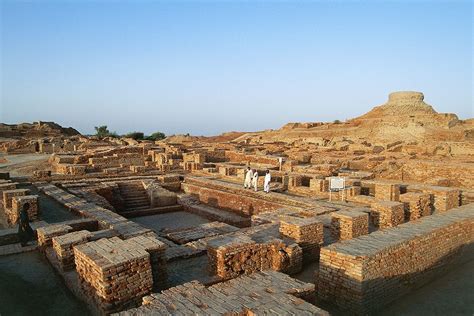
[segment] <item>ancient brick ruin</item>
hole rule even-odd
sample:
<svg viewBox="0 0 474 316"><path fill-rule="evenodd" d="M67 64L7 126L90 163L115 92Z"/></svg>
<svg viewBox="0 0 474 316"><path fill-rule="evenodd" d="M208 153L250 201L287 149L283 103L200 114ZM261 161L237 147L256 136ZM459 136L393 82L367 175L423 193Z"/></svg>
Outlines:
<svg viewBox="0 0 474 316"><path fill-rule="evenodd" d="M19 212L26 203L30 206L28 214L35 232L34 250L41 251L75 295L95 313L124 315L159 314L239 315L282 314L327 315L332 307L353 314L372 313L449 269L451 265L474 241L474 149L472 142L472 122L459 120L455 115L437 113L423 101L423 94L407 92L391 94L387 103L360 117L341 123L291 123L278 130L207 137L173 136L161 141L58 135L54 124L37 125L20 128L6 127L4 133L21 138L1 145L6 153L49 153L43 163L48 166L18 178L2 176L0 180L0 218L7 229L0 231L0 248L18 243L16 228ZM243 188L246 167L254 168L260 176L256 191ZM270 193L263 193L263 177L268 169L271 174ZM344 185L335 189L335 180Z"/></svg>

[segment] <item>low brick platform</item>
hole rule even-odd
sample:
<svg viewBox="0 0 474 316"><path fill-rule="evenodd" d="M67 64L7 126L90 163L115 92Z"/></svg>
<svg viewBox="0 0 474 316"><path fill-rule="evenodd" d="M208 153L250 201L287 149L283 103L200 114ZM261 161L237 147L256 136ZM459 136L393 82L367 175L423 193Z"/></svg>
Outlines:
<svg viewBox="0 0 474 316"><path fill-rule="evenodd" d="M12 202L12 208L7 210L6 211L8 223L11 225L14 225L18 223L20 213L23 208L23 205L28 204L29 206L28 213L28 217L30 221L36 221L39 219L38 216L39 211L38 202L38 195L26 195L24 196L17 196L13 197Z"/></svg>
<svg viewBox="0 0 474 316"><path fill-rule="evenodd" d="M45 247L52 246L52 241L53 237L64 235L74 230L71 226L63 224L54 224L56 225L51 225L44 227L38 228L37 231L38 243L40 247Z"/></svg>
<svg viewBox="0 0 474 316"><path fill-rule="evenodd" d="M238 231L239 229L233 226L224 223L218 222L212 222L199 225L198 226L172 230L173 231L166 231L166 238L167 238L178 244L184 244L204 238L216 236L232 232Z"/></svg>
<svg viewBox="0 0 474 316"><path fill-rule="evenodd" d="M153 287L153 282L152 263L150 259L150 254L146 251L146 247L154 247L149 245L139 246L145 240L122 240L118 237L114 237L109 239L101 239L97 241L79 245L73 248L76 267L83 289L90 295L95 298L96 302L100 309L107 313L120 310L134 304L151 291ZM159 241L155 240L157 245L161 244Z"/></svg>
<svg viewBox="0 0 474 316"><path fill-rule="evenodd" d="M410 192L400 196L400 202L403 202L404 206L405 218L406 221L410 221L418 219L424 216L431 215L431 211L432 207L431 202L431 194Z"/></svg>
<svg viewBox="0 0 474 316"><path fill-rule="evenodd" d="M398 184L394 184L389 182L376 182L375 185L375 198L379 200L392 201L397 201L399 200L400 192L400 187Z"/></svg>
<svg viewBox="0 0 474 316"><path fill-rule="evenodd" d="M207 287L196 281L189 282L169 289L162 292L145 296L141 307L122 312L116 315L126 316L137 315L330 315L327 312L305 301L314 294L315 289L313 284L301 282L282 273L271 271L266 271L244 276Z"/></svg>
<svg viewBox="0 0 474 316"><path fill-rule="evenodd" d="M12 208L13 198L19 196L24 196L28 194L30 190L26 189L15 189L13 190L4 190L3 193L3 205L5 209L9 209Z"/></svg>
<svg viewBox="0 0 474 316"><path fill-rule="evenodd" d="M321 249L321 255L319 272L317 281L319 297L354 313L367 314L409 292L413 287L422 285L436 276L464 246L474 242L474 205L470 204L451 211L432 215L388 229L379 231L341 243L336 243Z"/></svg>
<svg viewBox="0 0 474 316"><path fill-rule="evenodd" d="M332 236L336 239L342 240L346 240L369 234L368 224L368 220L369 216L364 210L370 211L367 209L353 209L355 210L340 211L331 213L331 232Z"/></svg>
<svg viewBox="0 0 474 316"><path fill-rule="evenodd" d="M79 244L82 244L86 242L94 235L90 232L85 230L78 231L69 233L59 236L52 238L52 245L57 258L61 267L63 271L65 271L73 269L75 265L74 260L74 254L73 247Z"/></svg>
<svg viewBox="0 0 474 316"><path fill-rule="evenodd" d="M377 201L371 204L371 210L370 214L373 224L377 227L381 229L397 226L405 222L405 215L404 204L399 202L389 201Z"/></svg>
<svg viewBox="0 0 474 316"><path fill-rule="evenodd" d="M323 224L320 220L314 217L280 216L280 225L279 230L282 236L290 237L296 241L303 251L303 257L304 261L309 261L318 260L320 248L324 241Z"/></svg>
<svg viewBox="0 0 474 316"><path fill-rule="evenodd" d="M281 271L289 273L295 273L301 270L302 266L302 249L296 244L287 245L278 239L272 238L266 241L257 242L248 236L242 234L218 237L207 242L207 253L209 258L210 272L224 279L236 277L242 274L249 274L257 271L270 270Z"/></svg>

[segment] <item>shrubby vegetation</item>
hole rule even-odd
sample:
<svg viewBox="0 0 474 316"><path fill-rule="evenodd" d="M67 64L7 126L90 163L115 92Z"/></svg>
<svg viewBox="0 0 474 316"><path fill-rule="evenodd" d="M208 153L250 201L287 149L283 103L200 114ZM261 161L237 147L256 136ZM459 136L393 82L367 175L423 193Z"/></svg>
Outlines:
<svg viewBox="0 0 474 316"><path fill-rule="evenodd" d="M107 137L112 137L116 138L120 136L115 132L110 132L108 129L106 125L102 126L95 127L96 132L96 136L100 138L101 139Z"/></svg>
<svg viewBox="0 0 474 316"><path fill-rule="evenodd" d="M148 140L155 141L164 139L166 136L164 133L160 132L155 132L148 136L145 136L143 132L136 132L138 131L128 133L124 135L120 136L115 132L111 132L109 131L107 126L106 125L102 126L95 127L96 133L95 135L101 139L107 137L122 137L131 138L137 140Z"/></svg>
<svg viewBox="0 0 474 316"><path fill-rule="evenodd" d="M143 140L144 138L144 133L142 132L130 132L132 133L128 133L122 137L131 138L135 140Z"/></svg>

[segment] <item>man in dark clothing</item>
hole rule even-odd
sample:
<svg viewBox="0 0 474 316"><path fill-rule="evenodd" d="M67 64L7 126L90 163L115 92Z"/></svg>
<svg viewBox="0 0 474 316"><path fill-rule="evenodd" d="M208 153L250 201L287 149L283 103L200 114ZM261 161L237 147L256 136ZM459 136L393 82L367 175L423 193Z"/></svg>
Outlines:
<svg viewBox="0 0 474 316"><path fill-rule="evenodd" d="M28 214L29 204L27 203L28 204L24 204L20 213L18 234L21 244L23 247L27 245L28 242L34 238L34 233L31 227L30 227Z"/></svg>

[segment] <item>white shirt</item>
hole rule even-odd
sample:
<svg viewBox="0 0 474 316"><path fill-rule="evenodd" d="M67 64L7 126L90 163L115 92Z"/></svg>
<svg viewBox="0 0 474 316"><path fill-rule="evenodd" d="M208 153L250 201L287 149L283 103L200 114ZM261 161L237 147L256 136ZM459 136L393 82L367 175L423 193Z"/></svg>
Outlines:
<svg viewBox="0 0 474 316"><path fill-rule="evenodd" d="M271 177L270 173L267 173L265 176L264 183L265 181L265 185L266 184L270 183L271 179Z"/></svg>
<svg viewBox="0 0 474 316"><path fill-rule="evenodd" d="M253 174L252 170L248 170L246 174L245 180L246 179L248 181L250 181L252 179L253 175Z"/></svg>

